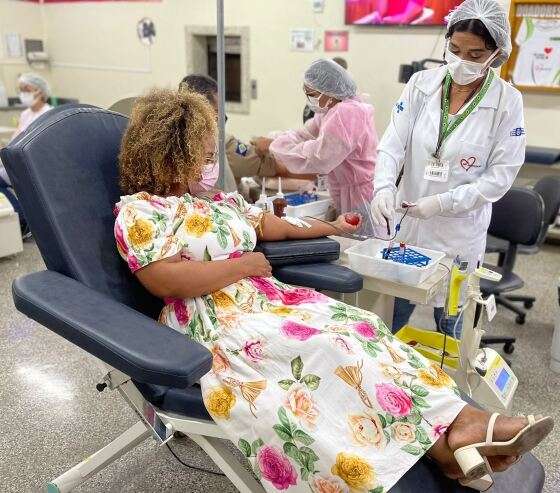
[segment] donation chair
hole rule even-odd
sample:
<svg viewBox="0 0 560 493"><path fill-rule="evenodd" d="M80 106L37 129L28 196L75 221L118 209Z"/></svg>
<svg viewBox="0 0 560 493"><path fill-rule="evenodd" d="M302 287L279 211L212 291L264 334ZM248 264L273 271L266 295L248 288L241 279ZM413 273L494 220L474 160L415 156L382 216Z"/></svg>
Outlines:
<svg viewBox="0 0 560 493"><path fill-rule="evenodd" d="M132 112L133 107L138 96L131 96L119 100L112 104L108 109L111 111L122 114L126 116L130 116Z"/></svg>
<svg viewBox="0 0 560 493"><path fill-rule="evenodd" d="M112 206L118 198L117 163L120 142L127 123L126 117L106 110L83 107L61 112L46 119L15 144L0 152L15 187L20 191L22 204L48 270L20 277L13 282L13 297L18 310L98 358L110 368L97 386L98 390L117 390L138 416L138 422L108 445L48 484L49 493L69 492L150 436L160 443L182 433L198 444L242 493L263 493L264 489L249 470L236 459L223 442L224 436L205 409L198 381L212 366L211 354L204 347L154 320L162 303L144 290L119 257L114 243ZM413 466L390 493L415 492L420 484L424 493L466 493L471 491L444 477L435 464L424 458ZM523 483L525 492L536 493L541 491L544 480L543 467L531 454L527 454L505 474L495 474L494 493L512 493ZM353 278L349 278L351 287L346 286L339 266L322 263L321 282L325 289L337 291L356 288ZM303 285L310 281L312 268L308 267ZM334 278L339 286L330 285Z"/></svg>
<svg viewBox="0 0 560 493"><path fill-rule="evenodd" d="M513 302L524 298L505 294L523 287L525 282L513 272L519 245L534 245L537 241L543 227L544 219L544 203L542 197L535 191L529 188L513 187L499 200L493 204L491 221L488 232L493 236L506 241L508 246L504 256L502 264L497 266L485 264L486 267L502 274L502 279L498 282L481 279L480 286L481 292L486 297L494 294L497 305L504 306L517 314L516 322L524 325L526 313L524 309L513 304ZM515 337L486 336L482 338L483 345L494 344L504 344L504 351L510 355L514 350Z"/></svg>

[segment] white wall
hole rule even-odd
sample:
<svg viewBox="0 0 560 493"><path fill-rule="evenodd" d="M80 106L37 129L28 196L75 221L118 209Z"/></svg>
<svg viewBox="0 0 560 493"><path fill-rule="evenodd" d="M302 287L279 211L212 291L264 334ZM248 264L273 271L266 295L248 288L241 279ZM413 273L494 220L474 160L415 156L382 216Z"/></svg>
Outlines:
<svg viewBox="0 0 560 493"><path fill-rule="evenodd" d="M23 57L17 59L7 58L5 42L5 35L8 33L20 33L23 44L23 38L41 39L43 36L43 25L41 21L40 10L36 5L26 2L22 2L11 0L0 0L0 79L4 84L10 96L16 95L16 84L19 74L29 70L29 68Z"/></svg>
<svg viewBox="0 0 560 493"><path fill-rule="evenodd" d="M48 37L48 48L53 57L54 64L49 76L58 95L65 97L78 97L81 101L106 106L125 96L141 92L154 84L175 86L186 70L185 25L211 25L215 23L215 9L213 0L164 0L160 2L122 2L70 4L66 3L41 6L18 5L16 1L0 0L17 20L16 25L22 26L21 16L27 15L30 24L41 23L41 16L30 11L44 9L44 24ZM226 0L226 26L250 26L251 78L258 81L258 99L251 101L250 115L229 114L228 129L243 138L300 124L303 101L301 75L305 68L315 57L333 55L324 53L321 45L315 53L294 53L289 50L289 28L315 28L320 40L324 29L350 29L350 52L341 54L346 58L362 92L369 93L376 110L378 132L383 132L393 105L403 87L397 80L399 64L421 59L431 54L438 58L443 50L443 34L440 28L400 28L345 27L343 0L327 0L324 14L313 14L310 0ZM559 146L558 127L560 123L560 95L524 95L529 141L532 145ZM147 58L147 51L136 38L135 25L144 16L154 19L158 33L155 45L151 49L151 64ZM0 23L4 23L3 13L0 9ZM88 70L83 65L96 66Z"/></svg>

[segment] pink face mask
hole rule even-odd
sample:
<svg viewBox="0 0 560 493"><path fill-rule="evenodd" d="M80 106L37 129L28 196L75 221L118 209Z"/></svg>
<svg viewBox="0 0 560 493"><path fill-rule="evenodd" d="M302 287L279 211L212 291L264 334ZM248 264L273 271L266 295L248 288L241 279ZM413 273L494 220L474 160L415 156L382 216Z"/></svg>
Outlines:
<svg viewBox="0 0 560 493"><path fill-rule="evenodd" d="M198 182L190 182L189 185L190 192L194 194L203 192L212 189L216 183L219 177L219 164L220 163L216 162L211 164L207 164L203 167L201 180Z"/></svg>

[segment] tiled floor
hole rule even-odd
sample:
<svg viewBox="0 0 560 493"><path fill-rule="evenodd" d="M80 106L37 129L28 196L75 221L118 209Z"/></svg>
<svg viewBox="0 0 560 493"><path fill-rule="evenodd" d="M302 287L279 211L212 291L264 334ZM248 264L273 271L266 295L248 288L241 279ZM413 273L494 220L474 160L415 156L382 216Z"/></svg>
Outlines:
<svg viewBox="0 0 560 493"><path fill-rule="evenodd" d="M11 301L10 283L15 276L44 268L34 242L27 242L23 253L14 258L0 260L0 484L3 492L23 493L40 491L44 484L107 443L135 422L135 418L121 399L109 392L97 393L95 385L103 374L103 369L92 357L17 313ZM516 398L516 412L537 411L554 415L560 424L560 375L551 374L548 368L553 321L558 311L556 289L560 266L560 247L547 246L538 256L520 258L518 271L527 282L525 291L535 293L539 298L524 327L514 325L512 314L500 310L493 325L494 333L515 334L518 338L513 360L520 383ZM166 450L157 448L154 442L148 440L79 488L83 492L150 492L227 493L236 491L226 478L205 473L194 473L178 463ZM560 492L560 425L551 437L536 452L547 470L546 493ZM209 460L194 444L173 442L173 446L179 456L199 466L213 467ZM431 324L431 313L423 307L414 314L416 325Z"/></svg>

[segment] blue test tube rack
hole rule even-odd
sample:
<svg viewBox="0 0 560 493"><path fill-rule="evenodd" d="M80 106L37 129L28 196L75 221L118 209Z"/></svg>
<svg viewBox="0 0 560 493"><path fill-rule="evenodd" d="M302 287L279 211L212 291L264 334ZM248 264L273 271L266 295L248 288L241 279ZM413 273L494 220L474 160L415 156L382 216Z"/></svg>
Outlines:
<svg viewBox="0 0 560 493"><path fill-rule="evenodd" d="M428 265L431 259L431 258L418 252L412 248L406 247L403 252L400 247L394 247L389 250L385 247L382 251L382 258L388 260L394 261L395 262L418 267L424 267Z"/></svg>
<svg viewBox="0 0 560 493"><path fill-rule="evenodd" d="M300 193L296 192L297 193L286 194L284 198L287 202L289 206L298 206L307 204L311 202L314 202L318 200L318 195L315 193L304 192Z"/></svg>

